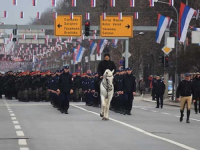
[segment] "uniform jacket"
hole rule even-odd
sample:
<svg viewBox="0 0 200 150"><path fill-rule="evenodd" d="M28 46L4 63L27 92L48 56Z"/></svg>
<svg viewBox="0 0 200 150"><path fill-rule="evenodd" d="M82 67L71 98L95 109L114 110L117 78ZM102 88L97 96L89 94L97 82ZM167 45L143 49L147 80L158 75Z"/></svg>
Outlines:
<svg viewBox="0 0 200 150"><path fill-rule="evenodd" d="M126 74L123 79L123 89L124 93L132 93L136 91L136 85L135 78L132 74L128 75L130 74Z"/></svg>
<svg viewBox="0 0 200 150"><path fill-rule="evenodd" d="M165 85L163 81L161 80L157 80L157 82L156 82L154 87L153 85L153 90L154 90L156 94L160 94L164 95L165 89Z"/></svg>
<svg viewBox="0 0 200 150"><path fill-rule="evenodd" d="M178 86L176 94L176 95L178 99L180 95L183 96L191 96L191 95L193 92L193 86L191 81L188 81L184 80L180 82Z"/></svg>
<svg viewBox="0 0 200 150"><path fill-rule="evenodd" d="M73 89L72 75L68 72L69 73L65 73L61 74L58 82L58 88L59 88L61 92L68 93L70 93L70 90Z"/></svg>
<svg viewBox="0 0 200 150"><path fill-rule="evenodd" d="M106 69L109 69L110 71L114 70L114 74L116 71L116 67L114 63L115 62L108 60L110 61L103 60L105 61L101 61L99 64L98 69L98 74L99 76L103 76L104 73Z"/></svg>

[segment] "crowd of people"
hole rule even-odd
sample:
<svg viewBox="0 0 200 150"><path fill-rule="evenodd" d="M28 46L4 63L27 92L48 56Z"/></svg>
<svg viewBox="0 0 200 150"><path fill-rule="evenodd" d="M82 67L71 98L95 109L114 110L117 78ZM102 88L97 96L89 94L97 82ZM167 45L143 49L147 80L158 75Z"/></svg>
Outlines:
<svg viewBox="0 0 200 150"><path fill-rule="evenodd" d="M42 101L50 101L52 105L63 113L68 114L69 105L69 101L78 102L85 102L87 106L101 107L100 92L100 83L104 72L107 68L115 71L114 78L114 85L115 93L111 102L110 110L119 113L126 115L131 115L132 104L133 100L133 94L136 90L135 78L132 74L131 68L116 70L114 63L110 59L110 55L106 54L104 58L106 59L100 63L98 69L97 73L81 73L79 70L75 73L69 73L69 66L65 66L62 70L56 70L55 72L45 71L47 72L34 71L30 72L28 71L17 73L10 71L4 74L0 74L0 83L1 81L0 95L5 95L5 98L10 99L14 97L20 101L25 102L33 101L37 102ZM130 83L130 79L134 81L133 83Z"/></svg>

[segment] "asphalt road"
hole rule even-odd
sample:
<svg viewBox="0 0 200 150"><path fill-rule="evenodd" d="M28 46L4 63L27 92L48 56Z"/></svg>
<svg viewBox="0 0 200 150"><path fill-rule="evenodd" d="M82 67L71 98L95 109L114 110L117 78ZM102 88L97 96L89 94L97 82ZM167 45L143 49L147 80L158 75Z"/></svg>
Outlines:
<svg viewBox="0 0 200 150"><path fill-rule="evenodd" d="M0 127L0 150L100 150L104 149L113 150L163 150L200 149L199 134L200 136L200 114L195 115L194 111L192 110L190 124L186 124L186 117L182 123L179 122L179 108L171 106L166 106L162 109L155 109L155 103L141 101L140 98L136 98L133 105L132 116L126 116L119 114L110 111L110 121L102 121L99 116L100 108L96 108L87 106L83 103L71 103L68 115L62 114L51 106L49 103L43 102L33 102L25 103L14 100L0 100L0 116L1 120Z"/></svg>

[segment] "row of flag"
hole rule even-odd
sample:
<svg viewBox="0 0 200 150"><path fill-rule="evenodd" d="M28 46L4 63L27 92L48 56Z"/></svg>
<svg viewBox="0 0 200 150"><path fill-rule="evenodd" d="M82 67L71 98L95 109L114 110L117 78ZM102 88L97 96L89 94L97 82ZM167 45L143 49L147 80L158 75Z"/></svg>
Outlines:
<svg viewBox="0 0 200 150"><path fill-rule="evenodd" d="M139 18L139 13L138 12L134 12L134 18L137 19ZM37 19L41 19L41 13L39 12L37 12L36 17ZM90 13L86 13L85 18L87 19L85 20L90 20ZM57 19L57 12L53 12L53 19ZM8 18L8 12L6 11L4 11L4 18ZM24 18L24 12L21 11L20 14L20 18ZM122 12L118 13L118 18L121 19L122 19ZM104 19L106 19L106 13L102 13L103 20ZM73 13L70 13L70 19L73 19L74 15Z"/></svg>
<svg viewBox="0 0 200 150"><path fill-rule="evenodd" d="M192 8L188 6L183 3L181 3L180 8L179 19L179 23L178 32L179 34L175 36L178 36L180 42L184 43L185 42L188 30L189 24L191 20L195 13L195 10ZM166 29L169 28L172 22L172 19L169 17L168 16L166 17L160 14L158 14L157 28L156 37L156 42L159 43L160 43Z"/></svg>
<svg viewBox="0 0 200 150"><path fill-rule="evenodd" d="M110 5L111 7L115 7L116 6L115 3L116 5L116 0L110 0ZM76 0L71 0L71 5L72 7L76 7L77 5L77 4ZM91 0L91 7L96 7L96 0ZM135 0L130 0L130 7L135 7ZM154 0L149 0L150 2L150 7L153 7L155 2L157 1ZM169 6L174 6L174 0L169 0ZM37 0L32 0L32 4L33 6L37 6ZM56 7L56 0L52 0L52 7ZM13 5L17 5L17 0L13 0Z"/></svg>

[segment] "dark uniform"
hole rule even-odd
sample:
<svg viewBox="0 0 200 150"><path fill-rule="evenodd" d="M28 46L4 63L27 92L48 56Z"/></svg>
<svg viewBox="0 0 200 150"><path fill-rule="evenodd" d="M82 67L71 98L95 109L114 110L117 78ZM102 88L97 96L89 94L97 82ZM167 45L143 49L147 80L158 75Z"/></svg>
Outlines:
<svg viewBox="0 0 200 150"><path fill-rule="evenodd" d="M194 93L193 100L195 100L194 105L196 115L198 113L198 109L200 114L200 77L198 77L200 74L200 73L197 73L197 75L193 81L192 83L193 83L194 92L193 95ZM199 110L198 107L198 101L199 103Z"/></svg>
<svg viewBox="0 0 200 150"><path fill-rule="evenodd" d="M125 102L125 108L124 115L131 115L132 106L134 97L133 96L133 92L136 92L136 86L135 77L131 74L133 73L124 75L123 82L123 90ZM127 70L131 70L129 67Z"/></svg>
<svg viewBox="0 0 200 150"><path fill-rule="evenodd" d="M65 69L64 73L60 75L60 77L58 81L58 89L60 90L61 106L61 112L67 114L68 114L69 105L70 95L70 90L72 90L73 89L72 76L69 72L70 71L66 72L67 69L68 71L69 67L67 66L63 69Z"/></svg>
<svg viewBox="0 0 200 150"><path fill-rule="evenodd" d="M164 82L160 79L160 76L159 79L158 79L153 87L154 92L155 91L157 103L157 107L155 108L159 108L160 104L161 104L161 108L163 108L163 97L165 90L165 86Z"/></svg>

